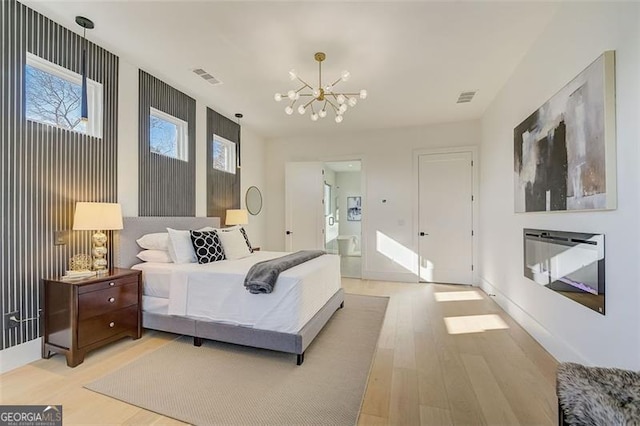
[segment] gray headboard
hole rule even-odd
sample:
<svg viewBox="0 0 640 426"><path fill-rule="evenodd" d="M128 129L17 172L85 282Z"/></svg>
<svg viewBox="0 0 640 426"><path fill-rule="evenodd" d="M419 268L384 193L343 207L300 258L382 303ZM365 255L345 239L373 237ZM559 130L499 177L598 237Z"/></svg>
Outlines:
<svg viewBox="0 0 640 426"><path fill-rule="evenodd" d="M166 228L169 227L176 229L198 229L207 226L218 228L220 227L220 218L216 217L125 217L123 220L123 229L114 236L115 242L114 249L115 247L114 265L119 267L128 268L133 265L142 262L135 256L142 250L135 241L145 234L160 232L166 232Z"/></svg>

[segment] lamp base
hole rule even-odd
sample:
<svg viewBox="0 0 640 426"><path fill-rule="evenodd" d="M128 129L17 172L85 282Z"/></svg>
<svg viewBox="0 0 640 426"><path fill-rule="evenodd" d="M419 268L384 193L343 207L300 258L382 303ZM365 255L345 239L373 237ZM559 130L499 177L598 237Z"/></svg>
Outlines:
<svg viewBox="0 0 640 426"><path fill-rule="evenodd" d="M99 274L108 272L108 263L106 257L108 251L106 245L108 239L106 234L101 231L97 231L92 237L93 246L92 251L93 260L92 265L94 271Z"/></svg>

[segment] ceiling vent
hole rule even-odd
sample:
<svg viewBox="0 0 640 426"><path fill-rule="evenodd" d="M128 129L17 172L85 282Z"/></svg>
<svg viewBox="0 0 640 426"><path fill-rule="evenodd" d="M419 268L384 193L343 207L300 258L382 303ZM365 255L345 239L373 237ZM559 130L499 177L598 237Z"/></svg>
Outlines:
<svg viewBox="0 0 640 426"><path fill-rule="evenodd" d="M222 82L213 76L202 69L194 69L193 71L194 73L202 78L209 83L213 85L217 85L222 84Z"/></svg>
<svg viewBox="0 0 640 426"><path fill-rule="evenodd" d="M467 91L459 93L459 99L458 97L457 103L467 103L471 102L471 101L477 92L478 91Z"/></svg>

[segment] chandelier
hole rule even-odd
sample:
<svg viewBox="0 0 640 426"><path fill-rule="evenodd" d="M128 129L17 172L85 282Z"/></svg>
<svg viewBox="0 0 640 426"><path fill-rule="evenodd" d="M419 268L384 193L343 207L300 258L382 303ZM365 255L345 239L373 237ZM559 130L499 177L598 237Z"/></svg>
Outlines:
<svg viewBox="0 0 640 426"><path fill-rule="evenodd" d="M279 102L286 98L290 101L289 105L285 107L285 112L288 116L293 114L295 104L302 98L297 110L300 115L304 115L309 108L311 111L310 117L312 121L316 121L320 118L326 118L328 109L334 112L336 124L343 121L343 115L349 107L354 107L357 103L357 98L366 99L367 95L367 91L363 89L356 93L350 93L335 91L335 86L342 81L347 81L350 77L350 73L346 70L342 72L340 78L329 84L323 85L322 78L322 63L326 57L325 53L321 52L317 52L314 56L319 68L318 83L317 87L312 86L300 77L295 70L288 71L291 81L298 81L303 85L296 90L290 90L285 94L277 92L274 96L275 101Z"/></svg>

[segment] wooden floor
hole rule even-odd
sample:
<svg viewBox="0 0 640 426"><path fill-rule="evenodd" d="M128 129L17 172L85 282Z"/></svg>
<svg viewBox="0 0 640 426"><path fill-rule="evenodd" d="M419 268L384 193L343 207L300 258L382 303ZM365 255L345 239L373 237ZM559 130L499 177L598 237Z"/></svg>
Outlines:
<svg viewBox="0 0 640 426"><path fill-rule="evenodd" d="M557 364L552 357L480 290L475 287L426 284L407 284L349 279L343 279L343 286L348 293L389 296L390 300L368 384L359 420L360 425L392 424L397 425L556 425L555 372ZM82 386L168 343L175 336L156 332L146 332L143 338L137 341L126 339L90 353L81 365L73 369L66 367L64 357L57 355L48 360L40 360L0 376L0 404L62 404L64 424L178 424L182 423L87 390Z"/></svg>

